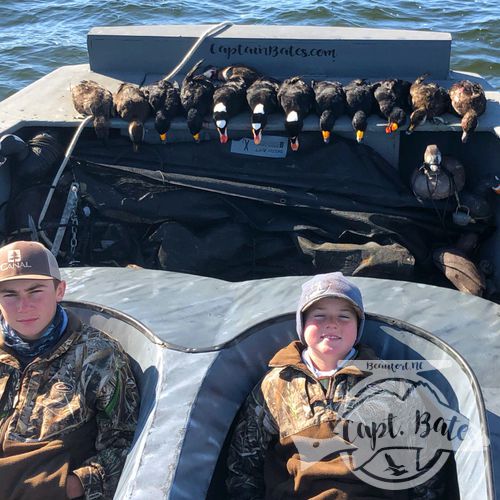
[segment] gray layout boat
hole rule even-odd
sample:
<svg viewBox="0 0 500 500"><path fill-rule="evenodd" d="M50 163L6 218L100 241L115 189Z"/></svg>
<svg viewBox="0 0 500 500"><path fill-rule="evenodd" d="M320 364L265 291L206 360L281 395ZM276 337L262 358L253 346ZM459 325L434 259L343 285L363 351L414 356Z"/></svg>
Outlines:
<svg viewBox="0 0 500 500"><path fill-rule="evenodd" d="M500 94L479 76L450 70L451 36L447 33L337 28L225 25L203 38L209 26L177 26L94 28L88 34L89 64L62 67L0 103L0 135L15 134L32 148L45 146L33 138L42 130L57 139L50 150L58 164L23 172L23 160L12 157L0 162L0 227L5 239L37 238L50 243L62 264L68 284L67 305L88 322L118 339L132 359L142 398L139 426L115 498L154 499L225 498L225 459L230 428L247 394L263 375L274 352L295 338L294 313L298 292L307 275L341 269L362 289L368 313L365 340L391 370L403 360L416 361L418 374L438 388L446 406L467 421L468 433L459 446L441 453L454 453L457 474L450 481L447 498L500 499L500 393L494 371L500 360L500 309L497 298L500 287L500 232L494 223L500 216L498 197L486 197L486 214L476 216L454 195L442 200L417 200L410 189L411 174L421 166L426 145L437 144L444 155L454 156L464 165L469 204L482 202L481 182L499 174ZM195 144L182 116L173 120L166 144L162 144L151 119L146 122L145 144L135 154L128 140L126 121L112 118L109 143L104 147L96 138L89 122L73 149L72 135L82 119L71 102L71 88L84 79L94 80L115 93L121 83L151 84L173 69L192 47L190 58L173 79L181 83L188 69L200 59L216 67L243 63L280 80L298 74L308 81L397 78L412 80L425 73L446 89L464 78L483 85L488 105L468 143L461 143L460 117L451 114L420 126L409 136L404 129L386 135L387 121L372 114L362 144L356 143L349 116L339 117L330 144L323 144L316 115L305 117L300 151L288 151L283 114L271 115L265 133L282 144L264 141L259 152L251 139L250 112L243 112L231 120L229 144L219 144L216 126L209 120L203 126L200 144ZM448 260L440 271L431 261L436 245L447 250L462 238L474 241L466 262L475 262L484 282L484 298L453 290L441 271L461 274L457 282L467 284L477 278ZM68 147L64 173L46 202L64 147Z"/></svg>

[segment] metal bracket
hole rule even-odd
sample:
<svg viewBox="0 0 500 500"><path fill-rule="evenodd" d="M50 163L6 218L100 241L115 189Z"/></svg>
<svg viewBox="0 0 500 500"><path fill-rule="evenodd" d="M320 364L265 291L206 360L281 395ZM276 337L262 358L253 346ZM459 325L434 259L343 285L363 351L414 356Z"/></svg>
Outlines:
<svg viewBox="0 0 500 500"><path fill-rule="evenodd" d="M56 258L60 249L61 244L65 234L70 217L77 205L79 188L79 183L73 182L70 187L68 194L67 199L61 218L57 232L52 245L51 252Z"/></svg>

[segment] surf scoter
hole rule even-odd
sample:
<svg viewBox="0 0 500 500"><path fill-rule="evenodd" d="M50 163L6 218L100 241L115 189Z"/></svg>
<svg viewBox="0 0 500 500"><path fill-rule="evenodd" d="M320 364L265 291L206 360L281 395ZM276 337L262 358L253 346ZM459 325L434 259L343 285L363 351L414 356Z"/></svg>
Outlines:
<svg viewBox="0 0 500 500"><path fill-rule="evenodd" d="M284 81L281 85L278 92L278 100L285 113L285 128L289 136L291 147L293 151L297 151L299 147L299 143L298 136L303 126L303 120L313 109L315 101L314 98L314 92L311 86L306 83L301 77L295 76Z"/></svg>
<svg viewBox="0 0 500 500"><path fill-rule="evenodd" d="M278 109L278 100L277 95L280 85L279 81L269 77L261 77L256 80L247 90L246 96L248 104L252 112L251 122L252 132L255 144L260 144L263 132L267 124L267 116Z"/></svg>
<svg viewBox="0 0 500 500"><path fill-rule="evenodd" d="M225 144L228 140L227 129L229 119L237 114L246 104L246 94L247 86L243 78L238 77L227 81L214 91L213 100L213 119L219 134L221 143Z"/></svg>
<svg viewBox="0 0 500 500"><path fill-rule="evenodd" d="M83 80L77 85L71 87L71 94L74 107L77 112L85 116L93 116L93 124L95 132L98 138L105 141L109 138L109 121L113 113L113 98L112 93L93 80Z"/></svg>
<svg viewBox="0 0 500 500"><path fill-rule="evenodd" d="M409 134L418 126L426 122L427 119L434 119L450 110L450 99L447 90L433 82L429 83L423 83L428 75L424 74L416 79L410 88L410 96L413 111L410 116L410 123L406 133Z"/></svg>
<svg viewBox="0 0 500 500"><path fill-rule="evenodd" d="M367 127L367 117L372 113L374 105L374 99L371 84L363 79L355 79L344 87L346 98L347 110L352 119L352 126L356 133L356 139L358 143L362 141Z"/></svg>
<svg viewBox="0 0 500 500"><path fill-rule="evenodd" d="M122 83L113 98L116 110L119 116L123 119L129 122L128 130L129 136L133 144L134 151L137 152L139 147L143 140L145 131L144 128L144 123L151 114L151 108L147 98L143 91L135 85L128 83Z"/></svg>
<svg viewBox="0 0 500 500"><path fill-rule="evenodd" d="M463 143L467 142L470 135L476 128L478 123L478 117L483 114L486 108L486 98L484 90L480 84L472 82L468 80L463 80L453 84L449 90L449 94L452 108L458 115L462 117L461 126L463 133L461 139Z"/></svg>
<svg viewBox="0 0 500 500"><path fill-rule="evenodd" d="M316 111L320 118L320 127L324 142L327 143L330 141L330 136L336 120L345 112L346 106L346 99L344 90L340 82L332 81L322 81L313 83L313 89L315 93Z"/></svg>
<svg viewBox="0 0 500 500"><path fill-rule="evenodd" d="M166 140L168 130L170 129L171 121L174 117L181 113L182 109L179 87L177 82L172 83L164 79L143 87L142 88L155 115L155 128L159 135L162 141Z"/></svg>
<svg viewBox="0 0 500 500"><path fill-rule="evenodd" d="M182 83L180 94L181 103L187 116L187 121L188 127L196 143L200 141L200 134L205 116L210 112L212 105L212 100L214 92L214 86L207 75L204 74L194 75L203 62L203 60L199 60L187 74Z"/></svg>
<svg viewBox="0 0 500 500"><path fill-rule="evenodd" d="M406 123L407 117L407 113L410 109L410 100L409 91L412 84L408 81L397 79L388 79L375 83L373 86L374 97L378 110L380 116L387 119L386 133L389 134L397 130Z"/></svg>

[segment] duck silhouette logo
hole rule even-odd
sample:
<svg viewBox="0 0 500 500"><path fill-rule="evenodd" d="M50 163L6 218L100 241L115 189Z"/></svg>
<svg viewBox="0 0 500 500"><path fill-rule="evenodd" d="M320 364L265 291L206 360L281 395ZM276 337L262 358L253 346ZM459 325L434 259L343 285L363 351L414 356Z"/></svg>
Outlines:
<svg viewBox="0 0 500 500"><path fill-rule="evenodd" d="M400 490L415 487L429 480L443 467L449 456L460 448L461 453L480 452L485 443L486 438L481 431L479 423L461 414L429 380L406 368L405 373L383 370L375 370L351 389L338 411L334 429L330 437L323 439L314 439L297 435L292 438L300 456L300 467L305 470L321 462L341 458L358 478L378 488L389 490ZM408 368L408 362L402 361L397 365ZM363 369L359 360L356 365Z"/></svg>

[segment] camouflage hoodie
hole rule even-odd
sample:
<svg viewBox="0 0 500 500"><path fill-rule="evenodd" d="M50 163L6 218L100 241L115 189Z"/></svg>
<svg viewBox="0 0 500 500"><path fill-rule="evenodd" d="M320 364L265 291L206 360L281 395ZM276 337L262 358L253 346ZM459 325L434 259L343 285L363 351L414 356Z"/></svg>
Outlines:
<svg viewBox="0 0 500 500"><path fill-rule="evenodd" d="M0 342L0 482L3 492L2 499L32 499L36 498L65 499L66 477L72 473L79 477L84 487L86 499L112 498L135 431L139 401L139 394L126 356L118 343L100 331L82 323L69 312L69 320L67 330L57 345L49 352L29 363L23 371L13 352Z"/></svg>
<svg viewBox="0 0 500 500"><path fill-rule="evenodd" d="M305 347L301 342L295 341L277 353L269 364L271 369L248 397L236 427L229 450L227 483L229 498L241 500L274 499L326 499L423 498L427 499L440 498L436 491L431 491L428 484L412 491L393 491L378 489L363 482L355 476L339 454L330 455L311 462L303 462L297 448L300 444L318 448L320 439L342 440L338 433L340 418L338 411L341 404L348 404L353 397L350 391L358 381L366 376L364 372L348 362L332 376L326 391L301 360L301 352ZM361 360L378 359L369 347L359 344L356 359Z"/></svg>

